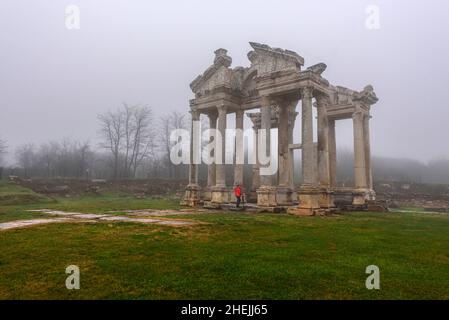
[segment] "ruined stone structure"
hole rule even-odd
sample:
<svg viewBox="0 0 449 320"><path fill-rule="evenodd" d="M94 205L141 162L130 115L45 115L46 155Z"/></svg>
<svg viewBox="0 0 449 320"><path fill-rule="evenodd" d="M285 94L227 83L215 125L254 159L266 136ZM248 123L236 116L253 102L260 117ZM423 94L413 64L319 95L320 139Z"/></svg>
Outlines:
<svg viewBox="0 0 449 320"><path fill-rule="evenodd" d="M354 131L355 186L350 191L354 205L362 206L375 198L372 179L370 155L370 107L378 101L372 86L368 85L361 92L338 86L333 86L322 75L327 67L323 62L304 69L304 58L294 52L271 47L257 43L249 43L253 49L247 55L251 63L250 67L230 68L232 60L225 49L216 49L214 63L204 73L196 78L190 85L196 97L190 101L192 120L198 120L201 113L208 116L211 128L217 128L223 135L227 126L227 114L235 112L236 122L235 127L243 129L245 110L260 109L260 112L246 113L252 120L254 132L257 137L258 129L267 129L278 128L278 169L277 178L259 174L260 166L257 162L253 167L252 189L257 195L257 207L262 208L284 208L291 214L311 215L322 210L328 210L334 207L333 194L338 189L336 183L336 148L335 121L352 118ZM198 184L198 165L190 164L189 184L182 204L193 206L203 203L217 207L233 201L232 186L226 185L224 164L209 164L207 186L202 188ZM293 180L293 149L301 149L302 181L299 186L295 186ZM296 117L301 118L301 143L293 145L293 129ZM234 184L241 184L243 180L243 165L237 164L234 171ZM317 128L314 129L313 113L314 106L317 110ZM243 144L243 136L236 136L237 149ZM318 143L313 140L315 129L317 130ZM270 139L267 139L266 149L270 150ZM195 141L192 129L191 149ZM297 107L301 108L300 112L296 112ZM223 143L223 158L225 152ZM191 152L191 161L194 156Z"/></svg>

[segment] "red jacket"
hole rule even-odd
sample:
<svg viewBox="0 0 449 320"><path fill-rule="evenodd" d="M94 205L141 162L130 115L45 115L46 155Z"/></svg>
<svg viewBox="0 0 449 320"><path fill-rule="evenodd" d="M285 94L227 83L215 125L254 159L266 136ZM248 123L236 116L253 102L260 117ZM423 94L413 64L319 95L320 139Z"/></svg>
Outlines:
<svg viewBox="0 0 449 320"><path fill-rule="evenodd" d="M241 195L241 189L238 185L234 190L234 193L236 197L240 197Z"/></svg>

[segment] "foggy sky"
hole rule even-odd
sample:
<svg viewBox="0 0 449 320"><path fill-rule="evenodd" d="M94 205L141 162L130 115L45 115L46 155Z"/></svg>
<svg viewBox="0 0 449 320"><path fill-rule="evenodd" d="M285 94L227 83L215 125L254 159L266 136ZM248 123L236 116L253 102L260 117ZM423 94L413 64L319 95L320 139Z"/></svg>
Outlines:
<svg viewBox="0 0 449 320"><path fill-rule="evenodd" d="M449 157L449 105L447 96L449 89L449 4L446 0L418 1L404 0L364 1L360 0L298 1L219 1L207 0L161 1L105 1L1 0L0 5L0 137L8 141L11 160L15 147L26 142L40 143L65 137L82 140L90 140L95 148L98 137L97 114L120 107L121 103L150 105L157 115L174 110L188 112L188 100L193 98L188 84L212 63L216 48L226 48L233 59L233 67L250 65L246 55L251 49L248 42L253 41L295 51L305 58L305 67L324 61L328 67L323 76L333 84L360 90L367 84L372 84L380 100L372 109L371 134L373 155L412 158L425 161L438 157ZM81 30L68 30L65 26L65 7L71 4L78 5L81 12ZM342 121L337 124L338 147L352 147L352 121ZM370 30L365 27L366 7L373 4L380 7L380 30Z"/></svg>

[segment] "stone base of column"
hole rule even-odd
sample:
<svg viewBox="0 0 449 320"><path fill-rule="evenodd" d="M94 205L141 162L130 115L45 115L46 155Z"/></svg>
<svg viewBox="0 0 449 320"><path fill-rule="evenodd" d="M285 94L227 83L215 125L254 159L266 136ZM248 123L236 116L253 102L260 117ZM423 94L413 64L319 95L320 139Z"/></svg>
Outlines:
<svg viewBox="0 0 449 320"><path fill-rule="evenodd" d="M202 193L202 197L203 201L211 201L212 197L212 187L207 187L203 189L201 193Z"/></svg>
<svg viewBox="0 0 449 320"><path fill-rule="evenodd" d="M320 208L330 209L336 207L334 203L333 191L332 191L328 189L321 189L321 193L319 197L319 204Z"/></svg>
<svg viewBox="0 0 449 320"><path fill-rule="evenodd" d="M367 201L369 201L373 199L375 199L375 193L373 196L372 190L366 189L355 189L352 193L353 198L352 205L355 206L363 206L367 204Z"/></svg>
<svg viewBox="0 0 449 320"><path fill-rule="evenodd" d="M290 206L294 203L293 202L292 196L293 192L291 188L282 186L278 186L276 189L276 204L279 206Z"/></svg>
<svg viewBox="0 0 449 320"><path fill-rule="evenodd" d="M277 188L272 186L261 186L257 191L257 205L261 207L276 207L277 205L276 196L277 192Z"/></svg>
<svg viewBox="0 0 449 320"><path fill-rule="evenodd" d="M371 201L375 201L376 199L376 194L374 190L370 189L368 192L368 200Z"/></svg>
<svg viewBox="0 0 449 320"><path fill-rule="evenodd" d="M296 207L288 208L287 213L294 215L303 216L311 216L315 215L318 210L320 210L320 200L322 196L322 189L316 187L310 186L302 186L297 190L299 205Z"/></svg>
<svg viewBox="0 0 449 320"><path fill-rule="evenodd" d="M231 199L230 198L229 191L227 187L225 186L216 186L211 188L211 202L217 204L225 203L229 203Z"/></svg>
<svg viewBox="0 0 449 320"><path fill-rule="evenodd" d="M252 190L248 193L246 193L246 197L245 201L248 203L257 203L257 190Z"/></svg>
<svg viewBox="0 0 449 320"><path fill-rule="evenodd" d="M182 199L180 203L181 205L186 206L194 207L199 205L201 201L200 194L201 188L197 185L188 185L186 188L185 195L183 199Z"/></svg>

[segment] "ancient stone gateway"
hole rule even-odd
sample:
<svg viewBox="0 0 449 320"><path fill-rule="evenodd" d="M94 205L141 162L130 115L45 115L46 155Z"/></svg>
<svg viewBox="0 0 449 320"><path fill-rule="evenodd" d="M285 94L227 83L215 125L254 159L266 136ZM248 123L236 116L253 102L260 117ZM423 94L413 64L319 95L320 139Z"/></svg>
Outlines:
<svg viewBox="0 0 449 320"><path fill-rule="evenodd" d="M261 208L284 208L291 214L310 215L320 211L334 208L334 192L341 192L336 183L336 148L335 121L352 118L354 134L354 160L355 186L349 190L353 205L362 206L375 199L371 170L370 151L370 133L369 129L370 109L378 100L372 86L368 85L361 91L356 91L339 86L333 86L321 75L327 67L323 62L303 70L304 58L292 51L280 49L257 43L249 43L254 50L247 53L251 66L231 68L232 60L225 49L216 49L214 63L205 72L194 80L190 86L196 97L190 101L192 123L203 114L209 118L210 128L217 128L223 135L227 127L227 114L235 113L236 123L234 127L243 129L245 110L260 109L260 111L246 114L251 118L255 135L262 129L268 130L278 127L278 161L277 184L273 183L273 176L259 174L261 167L257 161L253 166L252 188L257 200L257 206ZM225 164L209 164L207 186L202 188L198 185L198 164L190 163L189 183L182 204L192 206L202 204L218 207L233 201L232 186L226 185ZM295 187L293 180L293 149L301 149L302 183ZM293 128L297 115L301 118L301 144L293 144ZM243 180L243 165L237 163L234 167L234 184L241 184ZM313 139L314 133L313 108L317 108L317 144ZM243 136L236 135L236 147L243 145ZM192 124L191 144L192 149L198 130L194 131ZM270 149L270 139L266 139L266 150ZM295 112L300 101L301 112ZM221 153L224 158L225 148L223 143ZM253 152L257 153L256 147Z"/></svg>

